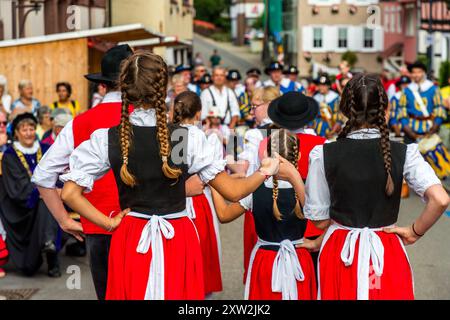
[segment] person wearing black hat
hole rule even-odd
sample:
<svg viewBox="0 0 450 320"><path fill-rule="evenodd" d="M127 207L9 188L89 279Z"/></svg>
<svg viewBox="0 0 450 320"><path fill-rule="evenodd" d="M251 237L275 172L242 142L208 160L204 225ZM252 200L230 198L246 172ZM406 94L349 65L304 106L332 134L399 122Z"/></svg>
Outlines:
<svg viewBox="0 0 450 320"><path fill-rule="evenodd" d="M245 89L244 84L243 86L240 82L242 79L241 75L239 71L240 70L232 69L228 71L227 75L227 79L228 87L234 91L237 99L239 100L240 96L244 93Z"/></svg>
<svg viewBox="0 0 450 320"><path fill-rule="evenodd" d="M255 80L256 89L257 88L262 87L263 85L260 79L260 78L262 74L260 70L261 69L255 68L250 68L246 73L247 79L250 78L254 78Z"/></svg>
<svg viewBox="0 0 450 320"><path fill-rule="evenodd" d="M47 150L48 146L37 142L36 135L37 119L30 113L23 113L16 116L12 123L12 131L14 135L14 141L6 150L1 161L2 183L0 191L2 199L0 203L0 218L3 222L8 238L7 243L10 259L18 270L28 276L33 276L40 268L43 262L42 255L46 254L49 277L61 277L58 258L57 242L58 226L41 198L38 189L31 181L31 177L39 161Z"/></svg>
<svg viewBox="0 0 450 320"><path fill-rule="evenodd" d="M309 154L316 146L323 145L326 141L326 139L315 134L314 130L307 129L308 125L314 120L319 112L319 107L317 102L312 98L297 92L289 92L274 101L269 105L268 114L273 123L281 128L285 128L296 134L300 142L300 154L302 155L299 161L298 169L303 180L306 181L308 175L309 165ZM313 224L308 222L307 229L305 233L305 238L314 239L323 234L323 232L315 227ZM313 259L317 259L317 255L313 254ZM264 147L264 143L260 144Z"/></svg>
<svg viewBox="0 0 450 320"><path fill-rule="evenodd" d="M225 68L221 67L215 67L212 75L213 85L201 93L202 107L202 121L206 120L209 110L214 107L218 108L220 117L222 120L222 124L227 125L230 129L234 129L239 121L240 115L239 103L233 90L232 90L226 86L226 80L227 72Z"/></svg>
<svg viewBox="0 0 450 320"><path fill-rule="evenodd" d="M408 87L411 82L410 78L406 76L401 76L395 84L398 90L392 98L391 97L390 103L389 122L389 126L394 133L395 133L396 137L401 137L401 133L402 129L401 124L399 120L399 114L400 110L399 106L400 100L403 94L405 89Z"/></svg>
<svg viewBox="0 0 450 320"><path fill-rule="evenodd" d="M340 131L344 122L344 118L339 109L340 99L339 95L334 91L331 90L331 81L327 74L322 74L316 81L318 88L318 93L313 97L319 105L320 109L316 119L314 121L313 126L317 134L328 139L334 138Z"/></svg>
<svg viewBox="0 0 450 320"><path fill-rule="evenodd" d="M287 78L283 78L283 65L278 62L273 62L265 69L265 73L270 76L270 79L264 82L264 87L273 86L278 87L282 95L288 92L300 92L299 88L297 88L296 83Z"/></svg>
<svg viewBox="0 0 450 320"><path fill-rule="evenodd" d="M189 90L199 95L201 94L201 91L198 85L194 83L192 83L192 70L193 70L192 66L188 65L181 64L175 67L174 75L178 74L181 75L184 80L185 84L188 89Z"/></svg>
<svg viewBox="0 0 450 320"><path fill-rule="evenodd" d="M306 91L302 84L298 81L299 70L298 69L295 65L290 65L284 70L284 74L286 77L287 78L292 81L296 84L296 91L303 93Z"/></svg>
<svg viewBox="0 0 450 320"><path fill-rule="evenodd" d="M202 91L208 89L212 84L213 83L211 75L208 73L204 75L203 75L201 79L199 80L197 84L198 84L201 90Z"/></svg>
<svg viewBox="0 0 450 320"><path fill-rule="evenodd" d="M399 119L402 124L406 137L406 141L411 143L416 141L426 135L430 135L438 132L440 126L447 117L447 113L443 104L439 88L431 81L427 79L427 68L422 62L418 61L408 66L411 76L412 83L404 90L404 94L401 96L399 106L401 110Z"/></svg>
<svg viewBox="0 0 450 320"><path fill-rule="evenodd" d="M418 61L408 67L411 74L412 83L405 90L399 101L400 114L399 118L405 135L405 143L412 143L418 142L421 152L435 171L438 177L442 179L447 188L450 181L450 154L447 150L438 134L441 125L447 118L447 111L444 107L439 87L426 77L427 69L423 62Z"/></svg>
<svg viewBox="0 0 450 320"><path fill-rule="evenodd" d="M107 277L108 257L111 234L83 218L80 224L71 219L62 202L56 187L56 183L69 165L69 158L75 148L90 138L91 134L98 129L114 127L119 124L122 110L122 95L118 88L121 62L134 53L128 45L121 45L112 48L105 53L101 63L101 72L84 76L90 81L103 84L107 87L107 93L102 102L94 108L80 115L66 125L57 138L54 144L38 165L31 181L38 186L41 196L57 221L62 229L82 242L85 233L87 241L87 248L89 252L91 272L98 299L102 300L105 298ZM113 174L110 172L97 182L93 190L88 196L96 208L106 215L114 215L120 212L118 193Z"/></svg>

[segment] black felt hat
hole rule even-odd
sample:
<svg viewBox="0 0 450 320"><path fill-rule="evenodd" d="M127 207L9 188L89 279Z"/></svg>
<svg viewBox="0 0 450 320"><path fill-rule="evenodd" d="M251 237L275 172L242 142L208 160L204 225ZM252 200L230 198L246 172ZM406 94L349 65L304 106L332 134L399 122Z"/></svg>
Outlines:
<svg viewBox="0 0 450 320"><path fill-rule="evenodd" d="M192 66L188 65L181 64L177 66L176 67L174 71L174 74L176 74L186 71L192 71Z"/></svg>
<svg viewBox="0 0 450 320"><path fill-rule="evenodd" d="M253 68L249 69L246 73L246 75L250 77L250 76L259 77L262 75L261 70L257 68Z"/></svg>
<svg viewBox="0 0 450 320"><path fill-rule="evenodd" d="M410 78L406 76L402 76L396 83L396 86L399 87L404 84L410 84L412 82Z"/></svg>
<svg viewBox="0 0 450 320"><path fill-rule="evenodd" d="M227 74L227 80L230 81L238 81L242 79L240 72L238 70L232 69L233 70L229 70Z"/></svg>
<svg viewBox="0 0 450 320"><path fill-rule="evenodd" d="M417 61L412 64L408 65L408 71L411 72L412 72L413 69L421 69L426 72L427 72L428 68L427 67L424 63L420 61Z"/></svg>
<svg viewBox="0 0 450 320"><path fill-rule="evenodd" d="M268 76L272 71L278 71L276 70L283 71L283 65L281 63L274 61L269 66L265 68L265 72Z"/></svg>
<svg viewBox="0 0 450 320"><path fill-rule="evenodd" d="M111 84L116 83L118 79L120 74L120 66L122 61L126 59L133 54L132 49L127 45L121 45L112 48L106 52L102 59L101 64L101 72L85 75L88 80L97 83L104 83Z"/></svg>
<svg viewBox="0 0 450 320"><path fill-rule="evenodd" d="M299 70L298 70L297 66L291 65L289 67L285 69L283 73L286 75L297 75L299 74Z"/></svg>
<svg viewBox="0 0 450 320"><path fill-rule="evenodd" d="M21 122L28 119L33 121L37 126L38 122L38 121L35 116L31 113L23 113L18 115L13 119L12 126L11 128L13 133L14 133L18 126Z"/></svg>
<svg viewBox="0 0 450 320"><path fill-rule="evenodd" d="M319 107L317 102L313 98L305 96L304 94L297 92L289 92L272 101L269 107L268 114L271 120L276 124L284 128L292 130L303 128L305 126L316 118L319 112Z"/></svg>

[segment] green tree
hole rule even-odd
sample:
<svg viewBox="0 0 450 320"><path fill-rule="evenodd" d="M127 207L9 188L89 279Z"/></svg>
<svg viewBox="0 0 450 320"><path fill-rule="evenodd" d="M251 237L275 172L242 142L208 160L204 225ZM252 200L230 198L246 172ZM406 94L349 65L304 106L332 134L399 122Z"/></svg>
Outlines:
<svg viewBox="0 0 450 320"><path fill-rule="evenodd" d="M210 22L216 24L223 19L221 15L229 6L226 0L194 0L194 5L196 14L195 15L196 19Z"/></svg>
<svg viewBox="0 0 450 320"><path fill-rule="evenodd" d="M354 52L350 51L346 51L342 56L342 60L345 61L347 61L351 67L354 67L358 61L358 57L357 56Z"/></svg>
<svg viewBox="0 0 450 320"><path fill-rule="evenodd" d="M444 87L448 85L448 80L450 77L450 61L445 61L441 63L439 73L439 83L441 87Z"/></svg>

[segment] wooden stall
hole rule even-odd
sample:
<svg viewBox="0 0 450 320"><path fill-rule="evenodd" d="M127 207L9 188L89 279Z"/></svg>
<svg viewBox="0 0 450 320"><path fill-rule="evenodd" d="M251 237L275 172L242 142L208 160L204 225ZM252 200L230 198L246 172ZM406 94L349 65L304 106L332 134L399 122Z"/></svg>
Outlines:
<svg viewBox="0 0 450 320"><path fill-rule="evenodd" d="M72 84L73 90L72 97L78 100L84 109L88 106L89 98L89 84L84 75L91 72L98 72L100 68L101 57L105 51L123 41L129 41L158 38L163 36L146 29L142 24L129 25L98 29L64 33L23 39L0 41L0 71L8 80L8 91L14 100L19 97L18 86L19 81L24 79L33 81L34 95L43 105L49 105L57 99L55 88L56 82L66 81Z"/></svg>

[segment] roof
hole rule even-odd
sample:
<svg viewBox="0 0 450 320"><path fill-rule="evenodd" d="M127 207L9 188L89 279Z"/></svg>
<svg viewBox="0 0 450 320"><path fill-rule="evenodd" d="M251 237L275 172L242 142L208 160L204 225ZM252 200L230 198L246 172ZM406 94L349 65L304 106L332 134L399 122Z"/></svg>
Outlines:
<svg viewBox="0 0 450 320"><path fill-rule="evenodd" d="M24 45L35 44L57 41L70 40L82 38L96 37L111 42L133 41L154 38L163 38L162 34L153 31L145 28L143 24L128 24L130 25L125 25L103 28L61 33L41 36L9 40L0 41L0 48Z"/></svg>
<svg viewBox="0 0 450 320"><path fill-rule="evenodd" d="M168 36L170 37L158 38L154 38L141 40L127 41L120 42L119 45L123 44L127 44L131 47L152 47L150 48L159 47L163 47L186 46L192 46L192 42L190 41L177 39L179 38L174 36Z"/></svg>

